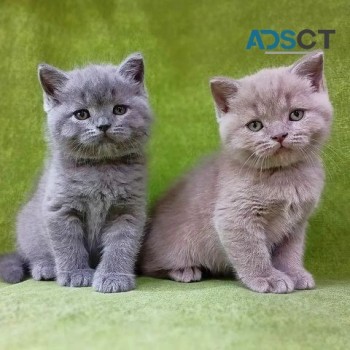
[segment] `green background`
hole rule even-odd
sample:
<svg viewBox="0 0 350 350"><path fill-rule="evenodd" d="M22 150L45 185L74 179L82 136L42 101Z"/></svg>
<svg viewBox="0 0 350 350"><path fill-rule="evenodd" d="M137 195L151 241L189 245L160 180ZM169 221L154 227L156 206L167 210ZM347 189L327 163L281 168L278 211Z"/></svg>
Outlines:
<svg viewBox="0 0 350 350"><path fill-rule="evenodd" d="M53 282L28 281L11 287L0 282L0 348L76 348L79 343L86 348L115 346L157 348L199 348L218 349L234 347L249 348L344 348L349 340L346 330L350 325L350 210L349 170L350 166L349 80L350 57L349 42L350 5L347 0L322 2L308 1L194 1L145 0L131 1L2 1L0 5L0 191L0 251L10 251L13 245L15 215L20 205L27 196L42 165L46 153L43 132L45 118L42 108L42 97L36 74L37 63L46 62L67 70L93 62L109 62L117 64L130 52L141 51L146 59L146 81L155 117L152 140L149 147L150 169L150 204L177 177L203 156L220 147L208 81L214 75L226 75L238 78L269 66L290 65L299 55L265 55L263 51L245 49L251 29L291 29L297 32L303 29L336 29L337 33L331 36L330 47L325 53L327 82L335 113L332 136L323 154L327 170L327 181L321 206L310 222L305 265L315 274L319 287L316 291L294 293L287 296L259 295L246 290L236 282L211 280L189 285L144 278L138 279L138 289L130 293L106 296L95 293L90 289L61 289ZM317 48L322 48L322 38L318 37Z"/></svg>

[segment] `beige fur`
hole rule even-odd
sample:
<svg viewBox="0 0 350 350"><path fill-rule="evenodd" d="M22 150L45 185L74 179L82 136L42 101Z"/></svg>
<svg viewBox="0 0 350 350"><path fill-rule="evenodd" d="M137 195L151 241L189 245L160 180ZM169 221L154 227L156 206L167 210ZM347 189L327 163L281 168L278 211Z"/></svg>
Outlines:
<svg viewBox="0 0 350 350"><path fill-rule="evenodd" d="M323 76L323 53L315 52L303 58L292 66L265 70L239 80L216 78L210 82L216 106L222 144L221 152L205 162L177 183L156 205L152 218L150 229L146 236L141 256L141 267L144 274L159 277L169 277L177 281L187 282L199 280L204 270L214 274L229 274L233 272L250 289L261 292L285 293L297 289L313 288L315 284L311 274L303 268L304 237L308 219L319 200L323 186L324 178L322 163L319 157L320 149L329 134L332 112ZM251 131L247 126L253 119L262 122L264 126L259 132ZM304 117L298 121L290 120L290 114L297 109L304 109Z"/></svg>

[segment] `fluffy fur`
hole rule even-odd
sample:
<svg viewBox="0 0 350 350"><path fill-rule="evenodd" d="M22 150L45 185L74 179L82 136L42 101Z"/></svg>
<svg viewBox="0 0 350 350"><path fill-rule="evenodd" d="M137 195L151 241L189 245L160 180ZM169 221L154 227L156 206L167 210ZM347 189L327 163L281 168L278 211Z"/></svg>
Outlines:
<svg viewBox="0 0 350 350"><path fill-rule="evenodd" d="M160 199L154 210L149 232L146 237L141 257L141 267L144 274L152 276L167 277L182 282L199 281L204 270L217 275L235 273L245 286L256 292L286 293L298 289L309 289L315 286L312 275L303 268L303 253L307 220L319 201L324 181L324 173L320 156L320 150L330 131L332 110L323 76L323 52L313 52L291 66L264 70L239 80L218 77L211 80L211 89L214 98L222 143L221 152L205 162L181 180ZM252 121L262 123L263 127L257 131L259 124L251 125ZM304 116L299 120L292 120L302 115L295 110L301 110Z"/></svg>
<svg viewBox="0 0 350 350"><path fill-rule="evenodd" d="M48 65L39 65L39 78L44 91L44 108L47 113L47 136L50 147L50 156L47 160L45 169L34 194L17 216L17 253L2 258L0 262L0 275L6 281L12 283L21 281L24 277L24 270L26 266L35 280L56 279L61 286L83 287L92 285L98 292L112 292L127 291L135 287L134 266L145 222L146 194L146 170L144 150L149 136L151 117L147 94L144 87L144 68L142 56L134 53L118 66L108 65L92 65L66 73Z"/></svg>

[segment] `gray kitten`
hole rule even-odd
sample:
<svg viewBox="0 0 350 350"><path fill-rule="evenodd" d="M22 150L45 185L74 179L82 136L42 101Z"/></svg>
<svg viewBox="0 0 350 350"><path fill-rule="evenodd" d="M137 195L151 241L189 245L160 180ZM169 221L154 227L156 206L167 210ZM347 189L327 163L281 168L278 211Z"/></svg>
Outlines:
<svg viewBox="0 0 350 350"><path fill-rule="evenodd" d="M141 256L141 269L146 275L166 277L183 282L197 281L201 279L203 270L208 270L213 274L225 274L234 271L242 282L249 288L258 292L286 293L296 289L313 288L315 284L312 275L303 268L304 241L308 218L318 203L324 183L324 173L319 151L330 133L332 110L323 76L323 52L313 52L291 66L263 70L251 76L238 80L227 78L215 78L210 81L216 108L222 143L221 152L193 171L174 186L157 204L154 211L151 226L146 238Z"/></svg>
<svg viewBox="0 0 350 350"><path fill-rule="evenodd" d="M48 136L50 155L34 195L19 213L17 223L17 253L3 257L0 264L0 275L6 282L15 283L24 279L26 267L35 280L56 279L61 286L82 287L92 285L98 292L118 292L131 290L135 287L134 268L146 217L146 184L145 145L149 137L151 113L144 84L144 66L141 54L133 54L118 66L108 65L92 65L68 72L64 72L45 64L39 66L39 77L44 93L44 108L47 113Z"/></svg>

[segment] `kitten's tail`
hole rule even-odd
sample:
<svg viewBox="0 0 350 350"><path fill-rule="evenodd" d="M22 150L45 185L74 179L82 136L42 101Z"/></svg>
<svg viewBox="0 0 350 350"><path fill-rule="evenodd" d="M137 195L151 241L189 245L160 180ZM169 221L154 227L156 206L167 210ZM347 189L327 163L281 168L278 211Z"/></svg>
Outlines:
<svg viewBox="0 0 350 350"><path fill-rule="evenodd" d="M25 276L25 265L23 260L20 255L16 252L0 256L0 279L8 283L12 284L21 282Z"/></svg>

